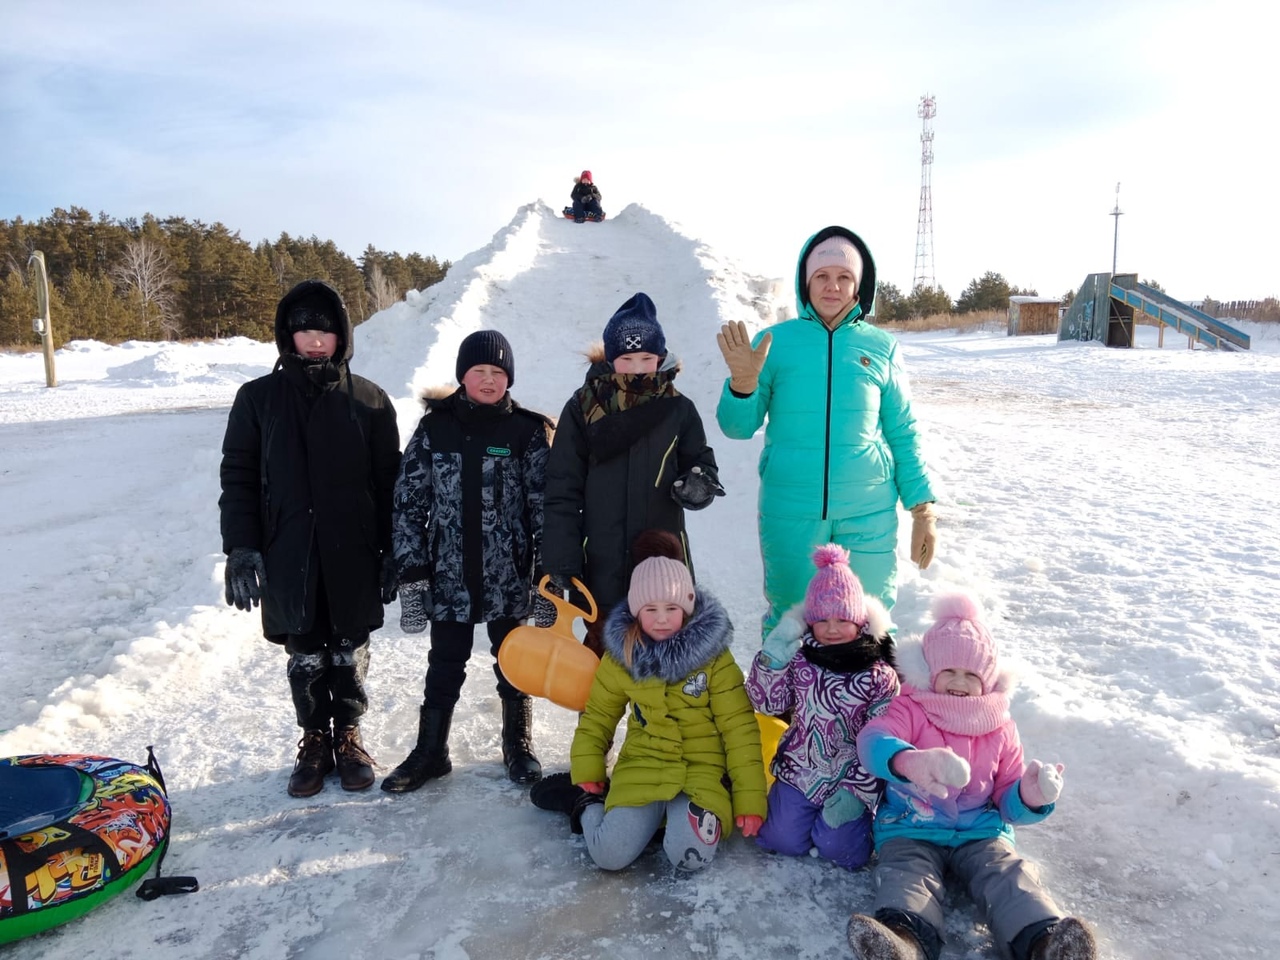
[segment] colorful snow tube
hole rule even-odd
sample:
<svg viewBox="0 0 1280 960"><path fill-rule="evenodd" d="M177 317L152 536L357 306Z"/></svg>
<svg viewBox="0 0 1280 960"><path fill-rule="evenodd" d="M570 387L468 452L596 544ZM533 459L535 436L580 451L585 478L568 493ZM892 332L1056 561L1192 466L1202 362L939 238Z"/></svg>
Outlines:
<svg viewBox="0 0 1280 960"><path fill-rule="evenodd" d="M22 756L0 759L0 943L21 939L76 918L132 886L152 868L168 844L171 812L159 771L112 758L75 754Z"/></svg>

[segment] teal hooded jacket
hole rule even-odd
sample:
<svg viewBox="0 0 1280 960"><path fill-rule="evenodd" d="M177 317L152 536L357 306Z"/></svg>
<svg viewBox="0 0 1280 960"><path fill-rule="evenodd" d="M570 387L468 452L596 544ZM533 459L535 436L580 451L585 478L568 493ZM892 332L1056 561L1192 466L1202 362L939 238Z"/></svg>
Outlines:
<svg viewBox="0 0 1280 960"><path fill-rule="evenodd" d="M726 378L715 416L726 437L747 440L765 425L764 445L759 462L759 511L771 517L816 520L854 518L894 509L899 499L907 509L936 499L923 462L907 379L900 363L896 338L865 321L875 301L875 264L863 240L846 228L830 226L807 240L800 254L796 276L797 317L769 327L773 341L755 392L742 398L731 391ZM836 234L848 238L860 251L864 264L858 302L833 330L828 330L809 301L803 270L806 258L815 245ZM757 347L765 330L752 340Z"/></svg>

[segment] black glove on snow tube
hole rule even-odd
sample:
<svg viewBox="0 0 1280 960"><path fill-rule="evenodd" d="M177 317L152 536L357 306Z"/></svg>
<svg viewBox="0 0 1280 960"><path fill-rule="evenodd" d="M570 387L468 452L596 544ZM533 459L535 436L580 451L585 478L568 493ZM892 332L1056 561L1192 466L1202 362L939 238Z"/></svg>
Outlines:
<svg viewBox="0 0 1280 960"><path fill-rule="evenodd" d="M224 573L226 603L244 611L248 611L259 603L262 589L265 585L265 566L261 553L255 549L244 547L236 547L231 550L226 563Z"/></svg>

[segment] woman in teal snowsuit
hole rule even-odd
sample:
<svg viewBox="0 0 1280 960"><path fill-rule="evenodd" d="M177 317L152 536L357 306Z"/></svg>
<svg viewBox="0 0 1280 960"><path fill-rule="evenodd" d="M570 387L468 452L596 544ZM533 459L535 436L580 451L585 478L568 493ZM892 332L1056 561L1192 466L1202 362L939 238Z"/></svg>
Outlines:
<svg viewBox="0 0 1280 960"><path fill-rule="evenodd" d="M923 569L932 559L935 544L934 495L922 456L906 373L900 365L896 338L866 322L874 302L876 279L874 260L862 239L844 227L829 226L811 237L800 252L796 280L798 317L774 325L748 341L744 323L726 324L717 339L730 370L715 415L727 438L749 439L765 424L764 444L759 463L760 486L758 516L767 608L762 631L766 636L784 612L803 600L809 571L808 558L816 545L834 541L850 551L850 565L868 595L878 597L888 610L896 599L897 506L899 501L913 513L912 558Z"/></svg>

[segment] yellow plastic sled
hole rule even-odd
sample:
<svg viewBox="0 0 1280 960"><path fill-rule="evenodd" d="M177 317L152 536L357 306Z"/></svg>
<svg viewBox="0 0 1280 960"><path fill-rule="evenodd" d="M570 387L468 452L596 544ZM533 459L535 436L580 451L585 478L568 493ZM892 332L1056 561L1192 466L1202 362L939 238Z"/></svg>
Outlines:
<svg viewBox="0 0 1280 960"><path fill-rule="evenodd" d="M599 659L574 636L573 620L580 615L588 623L595 621L598 611L594 599L581 581L573 577L572 583L582 593L590 609L586 611L547 591L548 576L544 576L538 586L539 593L553 603L557 612L556 622L547 627L524 625L515 628L502 640L497 659L503 674L512 685L526 694L545 698L558 705L579 712L584 711Z"/></svg>
<svg viewBox="0 0 1280 960"><path fill-rule="evenodd" d="M756 712L755 717L759 726L767 789L771 788L775 779L771 769L772 763L782 736L789 727L781 718Z"/></svg>

